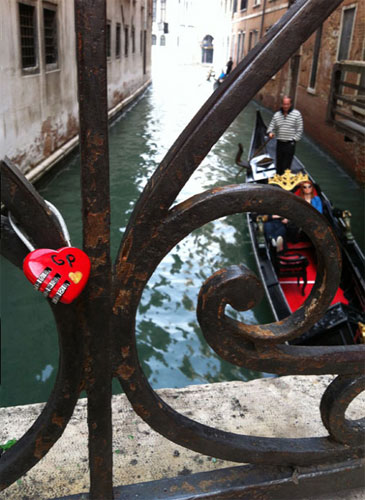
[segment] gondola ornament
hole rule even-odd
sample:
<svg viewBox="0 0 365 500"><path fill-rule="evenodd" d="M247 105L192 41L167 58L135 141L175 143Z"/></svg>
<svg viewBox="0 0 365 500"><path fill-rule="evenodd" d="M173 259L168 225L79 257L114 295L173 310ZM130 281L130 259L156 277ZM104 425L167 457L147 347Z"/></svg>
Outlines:
<svg viewBox="0 0 365 500"><path fill-rule="evenodd" d="M268 179L268 185L276 185L287 191L290 191L300 184L309 180L308 174L301 172L296 173L292 173L291 170L286 170L283 175L276 174L272 177Z"/></svg>

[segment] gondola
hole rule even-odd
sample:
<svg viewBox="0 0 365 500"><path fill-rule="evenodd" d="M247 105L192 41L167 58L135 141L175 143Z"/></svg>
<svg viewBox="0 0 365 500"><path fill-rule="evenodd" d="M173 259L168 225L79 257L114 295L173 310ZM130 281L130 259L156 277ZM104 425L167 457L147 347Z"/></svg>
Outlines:
<svg viewBox="0 0 365 500"><path fill-rule="evenodd" d="M349 345L364 342L365 328L365 285L364 276L365 260L362 252L351 232L350 217L349 211L335 209L320 187L310 175L298 158L294 157L291 170L280 176L275 172L275 140L268 140L266 133L267 128L258 110L255 127L252 135L248 162L241 161L242 149L241 145L235 162L246 170L246 182L270 184L295 193L303 179L311 180L322 202L324 215L336 234L342 254L342 270L340 286L330 306L323 317L309 330L289 343L295 344L310 345ZM314 247L306 235L298 230L287 234L285 252L279 252L264 236L264 216L252 212L247 214L248 227L258 270L275 320L280 321L299 308L308 296L315 282L316 270L316 260ZM286 262L295 264L290 266L291 272L287 273Z"/></svg>

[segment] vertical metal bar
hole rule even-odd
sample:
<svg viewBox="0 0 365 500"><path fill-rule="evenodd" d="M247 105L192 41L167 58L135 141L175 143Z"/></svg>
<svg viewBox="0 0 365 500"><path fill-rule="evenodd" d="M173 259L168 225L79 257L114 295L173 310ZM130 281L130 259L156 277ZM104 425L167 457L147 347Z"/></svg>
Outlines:
<svg viewBox="0 0 365 500"><path fill-rule="evenodd" d="M80 134L83 231L84 250L91 259L91 276L80 306L83 310L86 334L85 339L85 362L86 388L88 399L89 453L90 475L90 499L112 499L112 445L110 335L109 323L110 313L111 268L110 255L110 204L109 181L106 52L106 0L75 0L75 14L77 49Z"/></svg>

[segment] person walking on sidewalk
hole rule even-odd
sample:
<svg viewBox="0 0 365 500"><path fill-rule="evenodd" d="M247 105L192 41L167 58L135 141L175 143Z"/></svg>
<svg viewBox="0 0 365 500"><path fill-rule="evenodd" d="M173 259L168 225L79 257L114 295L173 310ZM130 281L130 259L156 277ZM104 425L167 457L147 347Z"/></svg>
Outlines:
<svg viewBox="0 0 365 500"><path fill-rule="evenodd" d="M269 138L277 138L276 155L276 170L279 175L281 175L288 169L290 170L293 157L294 157L296 144L301 138L303 133L303 121L302 116L299 110L293 108L291 98L285 95L282 100L282 107L274 114L267 130Z"/></svg>
<svg viewBox="0 0 365 500"><path fill-rule="evenodd" d="M226 65L226 75L227 75L231 72L233 64L233 62L232 57L230 57Z"/></svg>

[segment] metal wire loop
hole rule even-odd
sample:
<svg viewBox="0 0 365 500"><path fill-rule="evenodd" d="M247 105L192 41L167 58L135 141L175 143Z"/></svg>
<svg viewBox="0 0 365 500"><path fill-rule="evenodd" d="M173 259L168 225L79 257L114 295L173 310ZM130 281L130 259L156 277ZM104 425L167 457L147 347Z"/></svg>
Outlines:
<svg viewBox="0 0 365 500"><path fill-rule="evenodd" d="M60 225L63 235L63 236L67 243L67 246L71 246L70 235L66 224L62 215L58 209L51 203L46 200L44 200L47 205L56 217ZM16 224L10 211L8 215L9 222L13 230L20 239L24 244L30 251L34 251L35 247L31 243L26 235Z"/></svg>

